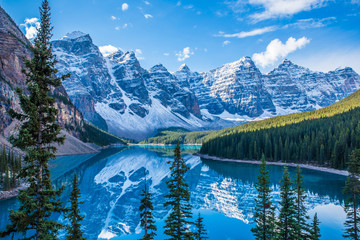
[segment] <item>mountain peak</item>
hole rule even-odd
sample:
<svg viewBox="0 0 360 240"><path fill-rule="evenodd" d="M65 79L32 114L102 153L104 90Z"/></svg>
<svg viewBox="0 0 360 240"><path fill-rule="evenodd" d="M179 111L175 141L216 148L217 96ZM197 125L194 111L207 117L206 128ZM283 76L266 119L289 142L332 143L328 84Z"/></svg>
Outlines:
<svg viewBox="0 0 360 240"><path fill-rule="evenodd" d="M168 71L162 64L158 64L154 66L149 69L149 72L168 72Z"/></svg>
<svg viewBox="0 0 360 240"><path fill-rule="evenodd" d="M183 64L179 67L178 71L186 72L190 72L190 69L185 63Z"/></svg>
<svg viewBox="0 0 360 240"><path fill-rule="evenodd" d="M119 59L124 55L124 51L123 53L119 48L119 50L107 56L109 59L114 61Z"/></svg>
<svg viewBox="0 0 360 240"><path fill-rule="evenodd" d="M285 65L289 66L292 65L296 65L294 63L289 60L285 58L282 62L281 65Z"/></svg>
<svg viewBox="0 0 360 240"><path fill-rule="evenodd" d="M241 58L236 62L239 62L245 65L247 65L245 64L255 65L251 57L247 56L245 56Z"/></svg>
<svg viewBox="0 0 360 240"><path fill-rule="evenodd" d="M69 40L78 39L83 37L87 37L87 38L91 39L89 35L89 34L84 33L80 31L74 31L72 32L67 34L60 39L61 40Z"/></svg>

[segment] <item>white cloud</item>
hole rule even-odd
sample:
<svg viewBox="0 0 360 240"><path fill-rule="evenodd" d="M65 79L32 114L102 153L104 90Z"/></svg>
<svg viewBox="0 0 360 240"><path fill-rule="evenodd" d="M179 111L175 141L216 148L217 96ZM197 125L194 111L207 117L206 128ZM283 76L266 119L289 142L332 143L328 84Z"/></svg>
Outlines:
<svg viewBox="0 0 360 240"><path fill-rule="evenodd" d="M184 6L184 9L193 9L195 7L192 5L188 5Z"/></svg>
<svg viewBox="0 0 360 240"><path fill-rule="evenodd" d="M177 60L180 61L184 61L189 58L191 58L189 57L195 53L191 50L191 48L190 47L186 47L181 51L176 54L177 58L178 56Z"/></svg>
<svg viewBox="0 0 360 240"><path fill-rule="evenodd" d="M285 25L284 28L291 27L296 27L301 29L318 28L328 26L326 25L330 24L336 20L336 17L326 17L328 18L316 19L312 18L306 19L301 19L294 23Z"/></svg>
<svg viewBox="0 0 360 240"><path fill-rule="evenodd" d="M181 1L178 1L176 5L177 6L181 6L182 2L181 4Z"/></svg>
<svg viewBox="0 0 360 240"><path fill-rule="evenodd" d="M146 59L142 56L143 54L143 53L141 49L136 49L135 51L135 55L138 60L141 60Z"/></svg>
<svg viewBox="0 0 360 240"><path fill-rule="evenodd" d="M26 18L23 24L20 24L20 26L25 27L25 35L27 39L31 39L35 38L37 34L37 30L40 26L40 22L38 18Z"/></svg>
<svg viewBox="0 0 360 240"><path fill-rule="evenodd" d="M128 10L129 7L127 3L123 3L122 6L122 11L124 11Z"/></svg>
<svg viewBox="0 0 360 240"><path fill-rule="evenodd" d="M268 27L267 27L256 29L249 31L243 31L238 33L230 34L226 34L223 32L218 32L220 33L214 36L219 36L229 38L237 37L238 38L244 38L254 36L261 35L265 33L274 31L278 28L274 26L270 26Z"/></svg>
<svg viewBox="0 0 360 240"><path fill-rule="evenodd" d="M222 45L225 46L229 45L231 42L227 40L225 41L224 41Z"/></svg>
<svg viewBox="0 0 360 240"><path fill-rule="evenodd" d="M169 56L171 54L167 53L163 53L164 56Z"/></svg>
<svg viewBox="0 0 360 240"><path fill-rule="evenodd" d="M322 7L327 0L248 0L250 4L255 5L261 5L266 10L262 11L264 12L252 14L251 17L256 21L260 21L273 18L291 16L299 12L313 10L311 9Z"/></svg>
<svg viewBox="0 0 360 240"><path fill-rule="evenodd" d="M233 12L237 13L244 14L244 12L250 12L253 8L258 9L260 8L264 10L261 12L251 14L250 17L254 21L256 22L268 19L285 17L289 17L297 13L304 11L309 11L313 9L318 8L325 6L326 2L331 0L227 0L226 3Z"/></svg>
<svg viewBox="0 0 360 240"><path fill-rule="evenodd" d="M148 1L144 1L144 2L146 5L150 5L152 4Z"/></svg>
<svg viewBox="0 0 360 240"><path fill-rule="evenodd" d="M103 56L106 56L104 57L111 55L113 53L117 52L119 49L118 48L111 45L107 45L103 46L100 46L99 49Z"/></svg>
<svg viewBox="0 0 360 240"><path fill-rule="evenodd" d="M291 37L290 37L284 45L279 39L275 39L271 41L267 47L265 52L257 53L253 54L253 59L255 63L261 65L263 68L270 65L275 63L275 62L281 58L285 58L288 54L295 51L295 50L303 48L304 46L310 42L310 40L305 37L303 37L297 40L295 38Z"/></svg>
<svg viewBox="0 0 360 240"><path fill-rule="evenodd" d="M116 25L115 30L119 30L128 28L130 26L128 25L130 24L126 23L121 26L117 26Z"/></svg>
<svg viewBox="0 0 360 240"><path fill-rule="evenodd" d="M147 19L152 18L154 17L150 14L144 14L144 17Z"/></svg>
<svg viewBox="0 0 360 240"><path fill-rule="evenodd" d="M111 16L112 21L113 20L116 20L118 18L114 16Z"/></svg>

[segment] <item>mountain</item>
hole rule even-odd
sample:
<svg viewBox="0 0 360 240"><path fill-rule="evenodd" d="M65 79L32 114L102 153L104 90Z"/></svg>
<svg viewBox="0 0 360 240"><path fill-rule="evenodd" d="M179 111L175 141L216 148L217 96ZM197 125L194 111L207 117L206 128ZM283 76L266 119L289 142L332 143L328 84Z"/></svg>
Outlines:
<svg viewBox="0 0 360 240"><path fill-rule="evenodd" d="M344 98L360 88L360 76L350 68L338 69L327 73L315 72L297 65L286 59L276 68L267 74L262 74L250 57L244 57L239 60L204 73L192 72L188 66L184 64L175 72L171 74L161 63L147 70L142 68L133 51L119 51L109 56L103 56L88 34L77 32L73 32L53 42L54 51L59 61L57 66L61 74L71 72L71 77L64 82L64 86L70 98L75 105L83 114L86 119L98 127L117 135L140 140L153 135L160 129L172 127L179 127L191 130L208 130L234 126L252 120L293 113L315 110L329 105Z"/></svg>
<svg viewBox="0 0 360 240"><path fill-rule="evenodd" d="M195 94L188 89L181 86L176 77L160 64L146 70L142 68L134 53L129 51L125 52L119 51L107 57L102 56L98 47L94 45L89 35L78 32L73 32L53 42L53 50L59 62L56 66L60 74L71 73L70 79L64 80L63 84L71 100L84 115L85 119L97 126L116 135L136 139L142 139L153 134L157 129L175 126L183 127L193 130L204 128L211 128L213 121L203 120ZM233 125L229 122L216 127Z"/></svg>
<svg viewBox="0 0 360 240"><path fill-rule="evenodd" d="M22 69L25 68L24 59L29 59L33 56L31 44L27 39L8 14L0 7L0 134L0 145L4 144L10 148L10 144L6 139L11 135L15 134L21 123L16 120L11 119L8 113L10 108L20 111L19 99L15 91L16 88L21 88L26 94L26 76L22 73ZM61 86L52 90L51 95L55 97L56 101L56 106L59 111L57 122L65 131L61 133L69 136L68 140L75 144L78 148L84 150L80 153L89 152L96 152L97 150L91 146L87 146L84 142L73 138L79 138L84 141L88 141L94 137L87 135L87 129L90 129L98 134L103 139L106 134L96 130L92 126L85 123L81 112L72 104L64 87ZM67 154L67 147L60 147L61 154ZM72 154L81 152L71 151Z"/></svg>
<svg viewBox="0 0 360 240"><path fill-rule="evenodd" d="M215 131L206 131L190 132L183 129L168 129L162 130L155 136L146 140L142 143L151 143L174 144L178 141L188 144L201 144L212 140L213 139L220 138L224 136L242 133L252 132L260 130L264 130L273 128L277 128L316 119L328 118L343 114L355 109L360 109L360 90L357 90L356 92L345 98L327 107L312 111L300 113L278 116L258 121L250 122L242 125ZM350 117L353 118L354 114L350 114ZM359 121L356 118L352 120ZM343 120L339 121L343 123Z"/></svg>

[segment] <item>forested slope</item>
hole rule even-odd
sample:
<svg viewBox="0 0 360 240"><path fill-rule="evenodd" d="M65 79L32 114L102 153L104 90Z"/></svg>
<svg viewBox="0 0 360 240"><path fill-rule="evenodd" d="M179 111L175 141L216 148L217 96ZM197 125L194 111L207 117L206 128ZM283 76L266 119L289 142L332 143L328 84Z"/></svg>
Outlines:
<svg viewBox="0 0 360 240"><path fill-rule="evenodd" d="M351 151L360 147L359 135L360 131L359 121L360 117L360 106L349 111L329 117L308 120L284 126L252 131L233 133L212 139L204 143L201 149L201 153L220 157L236 159L260 159L263 152L268 161L283 161L305 163L313 163L317 165L326 166L339 169L344 169L349 158Z"/></svg>
<svg viewBox="0 0 360 240"><path fill-rule="evenodd" d="M280 116L267 119L261 121L253 122L238 126L216 131L190 132L184 131L185 130L180 131L177 129L162 130L154 137L148 139L145 143L152 143L173 144L179 141L183 143L203 143L215 138L231 134L246 132L285 126L287 125L299 123L304 121L335 116L335 115L347 112L357 107L360 107L360 89L346 98L328 107L314 111Z"/></svg>

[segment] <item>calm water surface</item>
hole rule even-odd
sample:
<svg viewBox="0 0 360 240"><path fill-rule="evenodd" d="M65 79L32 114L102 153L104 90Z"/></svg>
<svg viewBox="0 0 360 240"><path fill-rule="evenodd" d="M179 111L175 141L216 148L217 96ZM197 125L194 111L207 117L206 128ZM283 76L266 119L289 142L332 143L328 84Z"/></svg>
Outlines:
<svg viewBox="0 0 360 240"><path fill-rule="evenodd" d="M143 146L107 149L98 154L60 157L51 162L53 183L57 186L65 185L67 189L63 198L67 202L73 176L75 172L80 179L80 184L82 199L85 203L81 207L81 212L86 216L83 222L83 228L87 239L125 239L130 240L139 239L142 233L139 224L139 213L140 195L144 186L144 172L146 171L150 190L153 194L154 212L158 226L158 235L156 239L165 239L162 226L169 211L163 207L167 191L166 183L169 173L169 165L167 161L171 159L173 154L173 147L165 146ZM203 160L191 154L197 151L198 146L183 146L183 156L190 168L186 178L191 191L191 201L195 217L199 211L203 216L210 240L233 240L254 239L250 231L253 225L254 198L258 195L253 185L257 181L258 165L235 163L228 163ZM345 177L333 174L303 169L304 185L308 194L306 205L312 218L316 211L321 222L320 226L323 239L330 240L342 239L343 224L345 220L345 214L342 207L343 200L342 189L344 185ZM270 171L274 203L279 203L279 182L282 176L283 167L277 166L267 166ZM4 229L7 222L8 209L16 208L16 199L0 201L0 229ZM289 168L292 178L295 174L295 168ZM59 220L65 223L61 216Z"/></svg>

